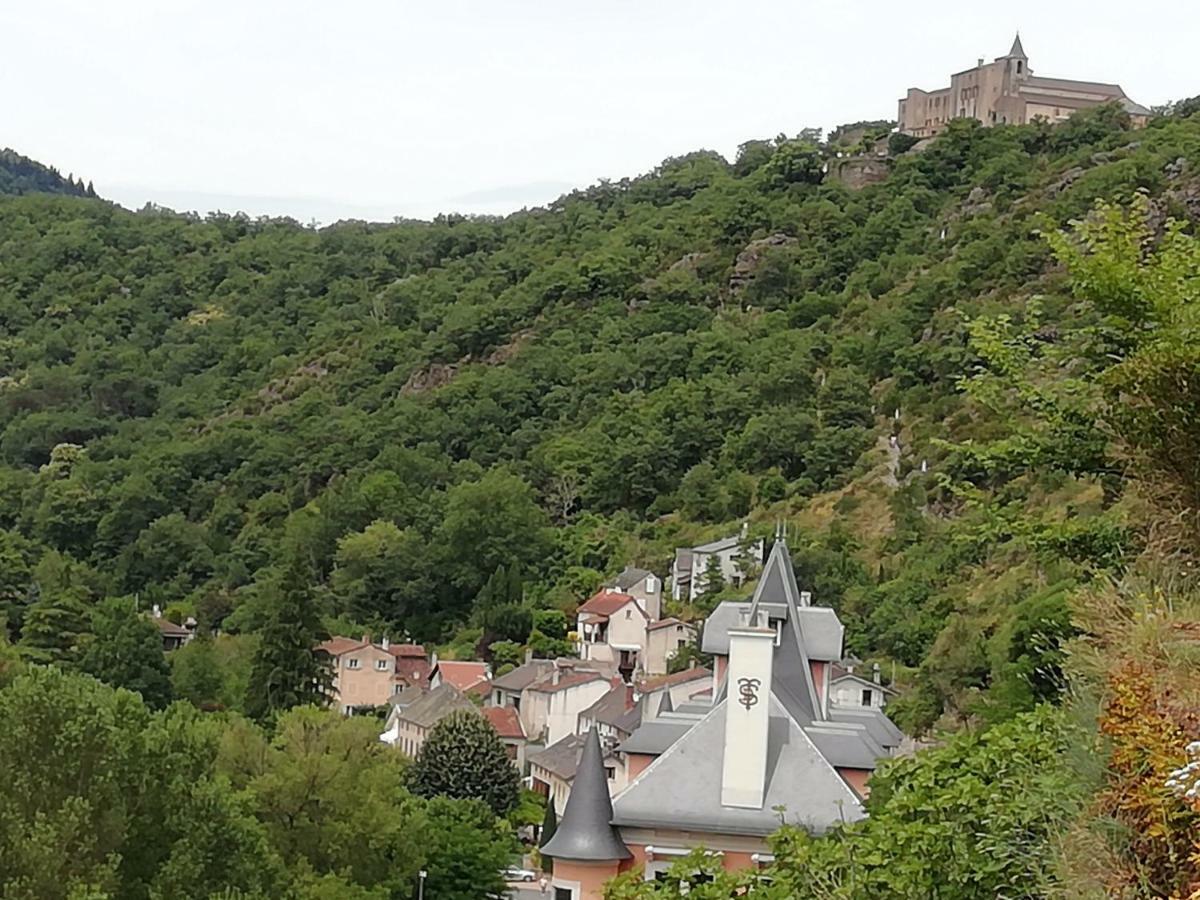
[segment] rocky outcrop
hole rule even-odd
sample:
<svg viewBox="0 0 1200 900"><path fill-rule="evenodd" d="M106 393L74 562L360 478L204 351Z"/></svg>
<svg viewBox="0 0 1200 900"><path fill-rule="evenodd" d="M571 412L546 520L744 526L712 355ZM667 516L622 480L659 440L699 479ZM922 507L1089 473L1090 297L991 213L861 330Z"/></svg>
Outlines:
<svg viewBox="0 0 1200 900"><path fill-rule="evenodd" d="M859 190L869 185L884 181L890 174L891 164L889 158L877 156L858 156L829 160L827 178L839 182L851 190Z"/></svg>
<svg viewBox="0 0 1200 900"><path fill-rule="evenodd" d="M797 239L781 233L777 233L751 242L736 256L732 274L729 281L729 289L733 294L741 291L752 281L766 254L771 250L797 243Z"/></svg>

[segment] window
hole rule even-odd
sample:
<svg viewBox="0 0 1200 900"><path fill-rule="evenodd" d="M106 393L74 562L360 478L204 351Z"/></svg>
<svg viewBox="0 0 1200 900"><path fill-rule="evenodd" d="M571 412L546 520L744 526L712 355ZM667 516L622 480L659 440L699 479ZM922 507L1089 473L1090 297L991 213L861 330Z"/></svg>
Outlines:
<svg viewBox="0 0 1200 900"><path fill-rule="evenodd" d="M861 701L863 706L868 707L872 706L873 696L873 691L870 689L864 689L861 694Z"/></svg>
<svg viewBox="0 0 1200 900"><path fill-rule="evenodd" d="M627 609L625 612L625 619L631 619L632 615L632 610Z"/></svg>
<svg viewBox="0 0 1200 900"><path fill-rule="evenodd" d="M375 668L380 671L387 671L388 667L388 660L377 660L375 664Z"/></svg>
<svg viewBox="0 0 1200 900"><path fill-rule="evenodd" d="M607 779L611 780L615 779L615 766L605 766L605 770Z"/></svg>
<svg viewBox="0 0 1200 900"><path fill-rule="evenodd" d="M1021 74L1023 65L1022 61L1018 60L1016 64L1016 70L1018 74Z"/></svg>
<svg viewBox="0 0 1200 900"><path fill-rule="evenodd" d="M571 888L559 887L555 887L554 900L574 900L574 893Z"/></svg>
<svg viewBox="0 0 1200 900"><path fill-rule="evenodd" d="M347 661L347 669L360 669L360 659L352 658Z"/></svg>

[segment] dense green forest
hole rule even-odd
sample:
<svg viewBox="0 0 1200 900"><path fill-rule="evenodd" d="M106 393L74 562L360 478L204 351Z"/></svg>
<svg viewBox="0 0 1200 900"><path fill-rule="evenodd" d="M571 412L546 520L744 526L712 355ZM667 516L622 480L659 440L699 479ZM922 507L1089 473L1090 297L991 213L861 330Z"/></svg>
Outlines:
<svg viewBox="0 0 1200 900"><path fill-rule="evenodd" d="M386 225L346 222L314 231L291 221L127 211L98 200L32 195L0 200L0 601L14 655L90 673L162 706L173 696L275 722L256 690L295 663L292 686L320 679L295 660L325 630L389 629L461 654L565 650L564 614L628 562L666 571L673 547L728 533L747 518L755 535L786 519L799 581L842 615L850 651L881 664L901 693L889 711L911 733L961 733L947 748L883 773L868 823L846 831L844 845L782 834L780 885L791 871L828 874L826 897L887 896L1045 896L1047 884L1093 877L1069 866L1089 854L1136 886L1148 866L1180 891L1196 812L1170 806L1169 849L1131 842L1111 859L1095 849L1100 826L1076 820L1086 795L1103 796L1101 730L1146 801L1145 822L1169 806L1162 778L1200 728L1172 693L1156 726L1118 703L1131 683L1153 696L1164 673L1195 675L1162 637L1190 631L1187 564L1195 549L1195 428L1187 388L1190 323L1200 264L1192 232L1200 216L1200 115L1173 114L1135 132L1119 109L1102 107L1057 126L985 127L957 120L935 141L897 151L887 180L854 192L824 175L826 150L811 135L745 143L732 163L707 151L667 160L645 177L603 183L503 219L451 217ZM154 605L225 635L176 652L170 672L114 664L97 646L137 638L116 610ZM1141 729L1167 735L1152 764L1118 752ZM988 835L994 867L953 843L957 834ZM1128 796L1091 806L1130 826ZM894 866L963 853L937 874ZM1153 657L1134 611L1164 628ZM8 689L16 703L39 684L24 673ZM1050 836L1070 835L1076 854L1054 855ZM731 587L677 613L698 617ZM923 818L931 804L947 812L936 828Z"/></svg>
<svg viewBox="0 0 1200 900"><path fill-rule="evenodd" d="M0 195L18 195L32 193L50 193L93 198L97 196L91 182L86 183L69 175L65 178L55 169L23 156L8 148L0 149Z"/></svg>

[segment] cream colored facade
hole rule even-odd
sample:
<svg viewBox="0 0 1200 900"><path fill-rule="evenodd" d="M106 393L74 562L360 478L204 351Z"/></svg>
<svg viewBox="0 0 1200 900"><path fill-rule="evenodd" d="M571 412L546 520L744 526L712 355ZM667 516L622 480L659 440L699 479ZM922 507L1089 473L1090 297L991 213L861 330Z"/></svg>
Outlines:
<svg viewBox="0 0 1200 900"><path fill-rule="evenodd" d="M655 675L667 673L669 660L683 647L694 639L695 628L675 619L667 619L649 624L646 629L645 639L644 670L647 675Z"/></svg>
<svg viewBox="0 0 1200 900"><path fill-rule="evenodd" d="M1004 124L1027 124L1039 119L1054 123L1063 121L1076 111L1112 102L1121 103L1137 125L1144 125L1150 115L1149 110L1130 100L1120 85L1035 76L1018 36L1008 54L986 63L981 57L975 67L952 74L950 86L931 91L910 87L905 97L899 100L897 121L900 132L922 138L934 136L956 118L973 118L988 126Z"/></svg>
<svg viewBox="0 0 1200 900"><path fill-rule="evenodd" d="M347 713L357 708L385 705L398 686L394 682L395 656L378 646L366 643L350 651L331 656L332 673L331 704L341 712Z"/></svg>

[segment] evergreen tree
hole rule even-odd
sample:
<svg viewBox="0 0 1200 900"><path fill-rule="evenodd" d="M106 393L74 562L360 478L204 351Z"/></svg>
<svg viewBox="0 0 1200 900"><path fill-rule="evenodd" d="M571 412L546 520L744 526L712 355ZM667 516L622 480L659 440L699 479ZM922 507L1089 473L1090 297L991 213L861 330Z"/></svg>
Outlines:
<svg viewBox="0 0 1200 900"><path fill-rule="evenodd" d="M131 599L111 599L97 606L92 617L93 633L85 637L81 643L79 666L81 670L111 685L140 693L145 703L152 708L165 708L172 699L169 667L163 652L161 633L152 621L136 613Z"/></svg>
<svg viewBox="0 0 1200 900"><path fill-rule="evenodd" d="M708 555L699 592L697 598L701 605L707 608L715 605L716 599L725 588L726 584L719 555L714 553Z"/></svg>
<svg viewBox="0 0 1200 900"><path fill-rule="evenodd" d="M31 661L48 665L55 664L62 665L74 662L77 645L88 626L88 613L79 592L69 589L36 592L36 598L26 612L20 645L23 654Z"/></svg>
<svg viewBox="0 0 1200 900"><path fill-rule="evenodd" d="M541 828L539 847L544 847L556 833L558 821L554 799L550 796L547 800L546 809ZM551 857L542 856L542 866L545 872L552 873L553 869L553 861Z"/></svg>
<svg viewBox="0 0 1200 900"><path fill-rule="evenodd" d="M208 634L200 634L189 644L171 654L171 684L175 695L180 699L185 700L202 709L216 709L222 706L221 698L225 684L220 662L213 639Z"/></svg>
<svg viewBox="0 0 1200 900"><path fill-rule="evenodd" d="M516 807L519 797L520 778L495 730L487 720L471 709L454 710L438 722L430 731L414 763L410 781L413 792L424 797L444 796L457 799L478 799L483 801L500 817Z"/></svg>
<svg viewBox="0 0 1200 900"><path fill-rule="evenodd" d="M259 632L259 641L252 663L246 709L251 716L262 720L275 713L305 704L324 705L331 680L328 664L315 652L315 647L327 637L314 601L305 566L295 562L273 585L268 594L266 620Z"/></svg>

